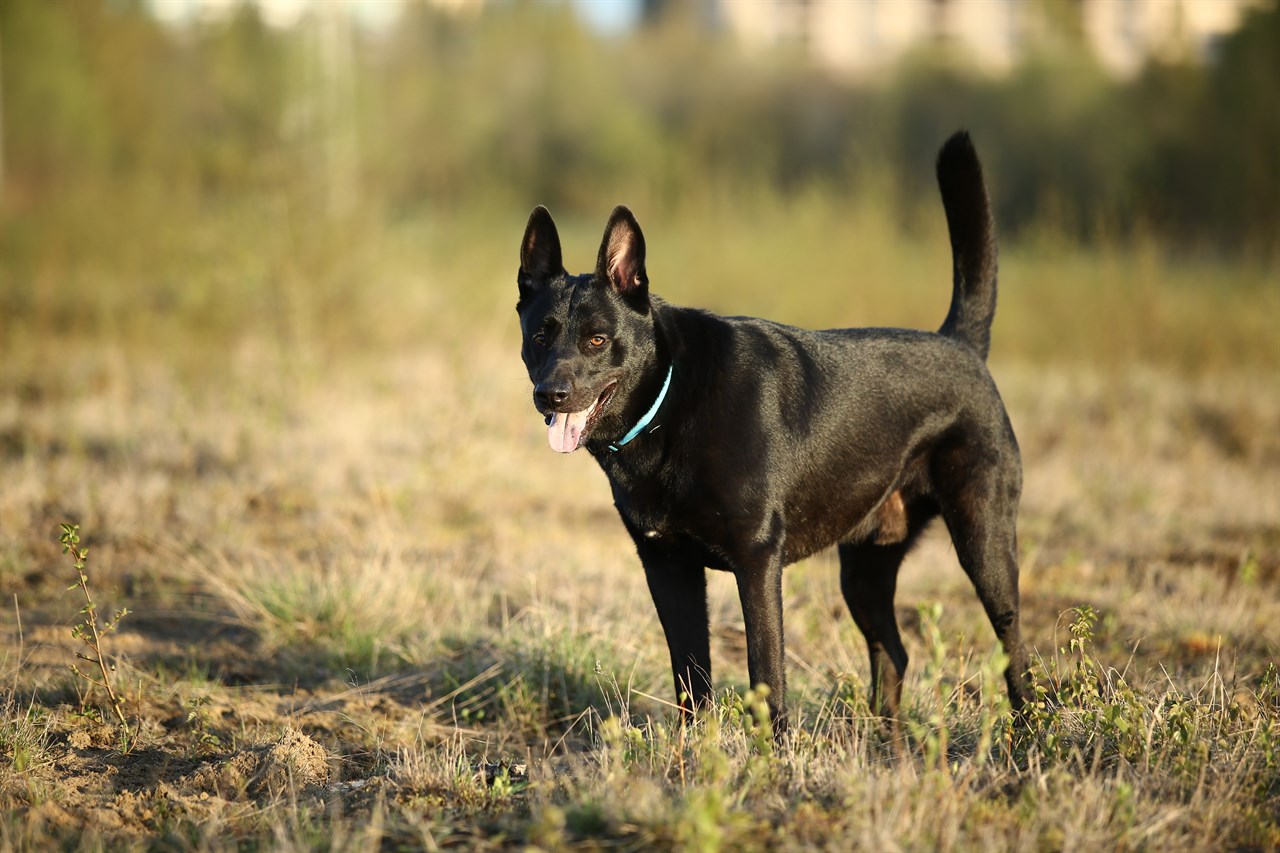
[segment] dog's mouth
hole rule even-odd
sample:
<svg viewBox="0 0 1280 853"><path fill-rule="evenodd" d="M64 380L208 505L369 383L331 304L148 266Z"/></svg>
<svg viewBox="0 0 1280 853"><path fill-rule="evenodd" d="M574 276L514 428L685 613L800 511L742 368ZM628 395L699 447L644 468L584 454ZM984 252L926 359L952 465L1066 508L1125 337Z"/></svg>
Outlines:
<svg viewBox="0 0 1280 853"><path fill-rule="evenodd" d="M609 403L617 387L617 382L609 383L591 405L585 410L578 412L554 412L547 415L548 439L550 447L557 452L568 453L576 449L584 438L596 424L600 415Z"/></svg>

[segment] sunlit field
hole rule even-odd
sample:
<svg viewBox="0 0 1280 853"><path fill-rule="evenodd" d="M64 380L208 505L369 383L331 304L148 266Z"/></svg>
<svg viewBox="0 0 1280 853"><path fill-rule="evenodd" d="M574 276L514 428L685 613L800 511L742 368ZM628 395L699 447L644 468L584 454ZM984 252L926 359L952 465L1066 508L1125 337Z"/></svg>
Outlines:
<svg viewBox="0 0 1280 853"><path fill-rule="evenodd" d="M1280 113L1274 108L1280 5L1251 3L1234 31L1152 52L1130 77L1106 70L1087 40L1083 2L1008 4L1025 23L1012 67L982 67L954 38L930 38L866 79L823 67L800 38L765 50L690 12L716 3L645 3L633 27L604 35L581 21L572 2L408 3L377 32L341 14L375 4L2 0L0 25L0 850L1026 850L1280 850ZM868 711L868 653L841 597L833 553L790 566L783 580L791 735L775 742L748 681L744 625L732 576L709 577L716 704L686 726L675 716L668 653L638 560L591 457L552 453L522 364L515 310L519 238L534 204L551 206L571 272L591 270L610 209L628 203L644 228L651 288L671 302L812 327L939 327L951 300L951 253L932 170L939 144L966 127L981 155L1001 238L1000 293L990 360L1022 449L1026 479L1019 525L1023 633L1031 647L1038 700L1021 721L1011 718L993 633L941 527L927 534L902 569L896 605L910 656L900 742ZM925 3L937 19L977 6Z"/></svg>
<svg viewBox="0 0 1280 853"><path fill-rule="evenodd" d="M0 391L0 588L6 590L0 658L0 847L36 849L50 844L187 848L577 847L971 849L1273 847L1280 843L1280 629L1274 616L1280 583L1280 294L1274 268L1254 262L1179 262L1141 242L1081 249L1036 233L1005 249L992 361L1023 450L1027 480L1020 526L1024 623L1044 697L1024 729L1009 720L992 633L941 529L927 538L905 565L897 602L912 663L905 693L907 749L897 756L868 710L866 649L842 603L834 554L793 565L784 577L793 738L775 746L751 713L742 618L731 576L710 578L718 707L686 729L674 719L667 653L638 562L592 459L549 452L518 355L514 275L525 210L417 219L386 228L308 224L285 204L216 220L98 275L93 264L48 270L27 289L6 289ZM652 287L672 301L803 324L938 326L949 301L949 252L942 218L906 236L870 205L801 201L640 219L648 239ZM84 600L57 540L60 522L79 524L98 612L131 611L102 642L133 734L127 749L100 690L68 670L81 646L70 634ZM590 268L607 210L596 220L563 222L568 267Z"/></svg>

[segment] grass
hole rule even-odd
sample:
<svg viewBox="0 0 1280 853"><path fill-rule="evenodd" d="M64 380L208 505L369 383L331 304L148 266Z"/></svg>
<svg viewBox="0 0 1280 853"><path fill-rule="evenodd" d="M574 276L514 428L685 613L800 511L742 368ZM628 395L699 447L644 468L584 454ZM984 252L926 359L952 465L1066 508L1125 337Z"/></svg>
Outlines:
<svg viewBox="0 0 1280 853"><path fill-rule="evenodd" d="M0 849L72 846L369 850L382 847L869 848L1265 848L1280 845L1280 696L1274 667L1280 640L1272 613L1280 581L1280 338L1271 322L1280 306L1273 267L1173 260L1147 245L1070 248L1043 236L1005 251L993 364L1023 448L1027 475L1021 527L1025 632L1036 651L1044 701L1023 733L1008 718L991 632L942 532L927 537L902 572L898 608L912 662L905 691L907 752L897 757L866 708L866 650L841 601L833 555L820 555L787 570L785 596L794 738L775 747L754 722L740 610L731 577L709 578L718 704L691 728L674 725L666 650L634 553L612 509L607 484L589 459L546 452L519 360L512 281L523 210L490 219L471 211L390 228L279 232L247 212L182 239L180 217L163 225L164 249L109 254L110 233L80 254L5 254L0 318L0 588L14 593L0 614ZM645 225L654 287L674 301L804 323L936 326L946 309L948 256L942 226L914 236L887 229L873 209L804 198L755 218L726 208ZM131 610L110 639L122 709L135 729L135 749L122 755L108 725L84 714L69 628L78 619L56 533L62 520L77 524L94 561L94 596L101 611ZM587 269L604 223L561 217L569 266Z"/></svg>

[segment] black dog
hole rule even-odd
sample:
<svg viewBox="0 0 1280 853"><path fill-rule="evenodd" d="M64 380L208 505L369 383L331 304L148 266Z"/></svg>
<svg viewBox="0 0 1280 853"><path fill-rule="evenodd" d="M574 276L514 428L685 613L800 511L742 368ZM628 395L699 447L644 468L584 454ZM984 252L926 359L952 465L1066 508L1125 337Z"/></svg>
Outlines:
<svg viewBox="0 0 1280 853"><path fill-rule="evenodd" d="M533 210L521 246L518 312L535 407L546 416L550 447L563 453L585 446L608 476L621 518L635 542L669 647L680 706L690 712L712 693L705 567L734 572L745 617L750 682L769 687L768 701L776 733L787 728L781 583L783 567L831 545L838 545L843 595L870 648L873 710L895 720L908 659L895 618L894 595L899 564L929 522L940 514L1010 662L1006 675L1011 704L1018 710L1030 696L1028 661L1020 638L1016 522L1022 469L1015 436L985 362L996 299L996 242L980 165L967 133L953 135L938 154L937 171L953 249L953 296L948 316L937 333L897 329L804 330L766 321L672 306L649 292L643 234L629 209L619 205L608 221L594 274L566 274L557 229L544 206Z"/></svg>

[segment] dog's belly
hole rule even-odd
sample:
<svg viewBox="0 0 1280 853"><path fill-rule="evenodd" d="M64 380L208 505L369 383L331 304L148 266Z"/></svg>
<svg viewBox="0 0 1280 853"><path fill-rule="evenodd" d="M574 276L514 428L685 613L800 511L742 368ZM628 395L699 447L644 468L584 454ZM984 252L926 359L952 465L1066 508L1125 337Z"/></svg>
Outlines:
<svg viewBox="0 0 1280 853"><path fill-rule="evenodd" d="M823 469L831 473L819 478L796 482L788 492L784 512L784 562L790 564L837 544L872 541L882 544L898 542L906 538L904 490L914 495L920 486L916 481L916 465L909 461L906 465L882 468L874 473L854 473L833 464Z"/></svg>
<svg viewBox="0 0 1280 853"><path fill-rule="evenodd" d="M900 540L898 532L898 517L892 509L886 510L872 502L865 502L858 506L850 506L843 512L832 512L829 507L823 515L815 518L805 515L787 518L784 548L784 564L791 564L837 544L872 540L888 542Z"/></svg>
<svg viewBox="0 0 1280 853"><path fill-rule="evenodd" d="M644 500L645 492L614 496L617 510L638 544L655 546L673 558L721 570L735 570L756 551L773 509L729 507L705 499L693 501L669 501L655 491ZM873 540L884 545L904 539L906 523L901 493L877 485L862 496L846 494L841 501L825 500L813 495L782 508L782 559L785 566L840 543Z"/></svg>

